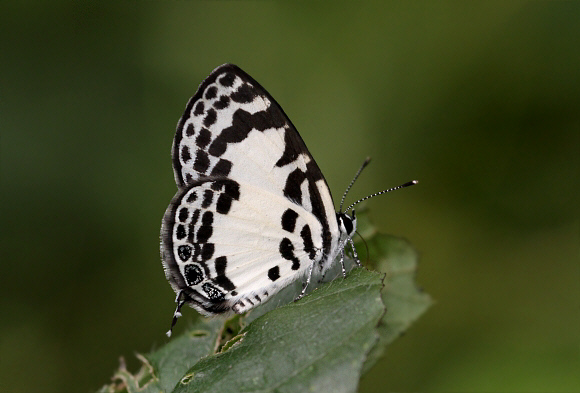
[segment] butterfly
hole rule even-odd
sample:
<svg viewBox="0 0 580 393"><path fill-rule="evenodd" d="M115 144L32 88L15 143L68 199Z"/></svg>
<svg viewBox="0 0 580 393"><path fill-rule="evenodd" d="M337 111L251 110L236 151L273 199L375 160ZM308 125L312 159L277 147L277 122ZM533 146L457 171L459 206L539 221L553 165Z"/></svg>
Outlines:
<svg viewBox="0 0 580 393"><path fill-rule="evenodd" d="M303 289L297 299L304 296L313 276L322 277L338 257L344 274L345 246L350 243L356 261L360 265L352 239L357 223L355 212L347 214L354 204L342 212L343 195L340 212L335 212L333 200L325 178L301 137L280 106L260 84L234 64L225 64L218 67L202 82L194 96L190 99L178 124L172 147L172 162L178 190L168 207L163 218L161 232L161 254L166 277L177 294L177 304L172 323L173 327L184 304L188 304L205 316L234 312L241 314L261 304L292 282L303 280ZM355 204L372 196L417 183L413 181L359 200ZM368 162L368 158L357 173L356 178Z"/></svg>

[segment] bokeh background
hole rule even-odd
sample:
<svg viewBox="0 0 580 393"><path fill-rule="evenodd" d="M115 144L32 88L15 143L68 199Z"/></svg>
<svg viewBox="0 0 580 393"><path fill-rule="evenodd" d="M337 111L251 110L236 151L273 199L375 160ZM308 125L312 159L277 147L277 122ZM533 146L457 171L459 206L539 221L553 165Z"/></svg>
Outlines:
<svg viewBox="0 0 580 393"><path fill-rule="evenodd" d="M91 392L108 382L122 355L135 370L134 352L148 352L164 343L175 300L163 274L158 252L159 222L175 190L169 154L175 127L188 99L213 68L225 62L237 63L272 93L301 133L337 198L367 154L375 159L351 192L352 199L416 178L420 185L371 200L369 204L374 222L382 231L407 238L422 255L417 280L437 302L362 381L361 392L408 391L485 392L580 391L580 235L578 213L580 130L580 2L224 2L3 2L0 6L1 247L0 302L0 392ZM196 315L187 309L186 320Z"/></svg>

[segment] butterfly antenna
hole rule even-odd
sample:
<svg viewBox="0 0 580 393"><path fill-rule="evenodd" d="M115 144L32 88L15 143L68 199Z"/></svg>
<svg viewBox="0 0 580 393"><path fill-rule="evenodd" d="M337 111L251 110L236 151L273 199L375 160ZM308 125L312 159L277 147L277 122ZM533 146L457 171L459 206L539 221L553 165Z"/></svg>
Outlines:
<svg viewBox="0 0 580 393"><path fill-rule="evenodd" d="M364 168L368 165L370 161L370 157L367 157L361 166L356 173L353 179L348 186L343 195L341 201L339 209L339 212L342 212L342 207L347 194L361 173Z"/></svg>
<svg viewBox="0 0 580 393"><path fill-rule="evenodd" d="M351 209L357 204L370 198L396 190L414 185L418 183L417 179L412 181L408 182L396 187L395 187L381 191L365 197L355 202L345 209L344 213L348 212Z"/></svg>

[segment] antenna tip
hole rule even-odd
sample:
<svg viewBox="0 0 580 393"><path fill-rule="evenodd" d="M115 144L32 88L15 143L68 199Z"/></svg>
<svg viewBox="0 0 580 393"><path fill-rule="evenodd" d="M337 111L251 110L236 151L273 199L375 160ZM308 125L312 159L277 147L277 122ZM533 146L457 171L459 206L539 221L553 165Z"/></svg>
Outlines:
<svg viewBox="0 0 580 393"><path fill-rule="evenodd" d="M402 188L414 185L418 183L418 181L417 180L413 180L403 184L399 187Z"/></svg>

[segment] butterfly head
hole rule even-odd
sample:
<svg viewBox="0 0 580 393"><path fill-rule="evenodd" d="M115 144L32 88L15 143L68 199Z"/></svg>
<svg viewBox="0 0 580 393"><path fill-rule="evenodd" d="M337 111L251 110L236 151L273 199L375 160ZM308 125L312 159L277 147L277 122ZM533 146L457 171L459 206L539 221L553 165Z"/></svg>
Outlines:
<svg viewBox="0 0 580 393"><path fill-rule="evenodd" d="M337 219L338 224L340 232L350 238L353 236L356 230L357 219L354 210L352 210L352 217L345 213L340 212L336 213Z"/></svg>

